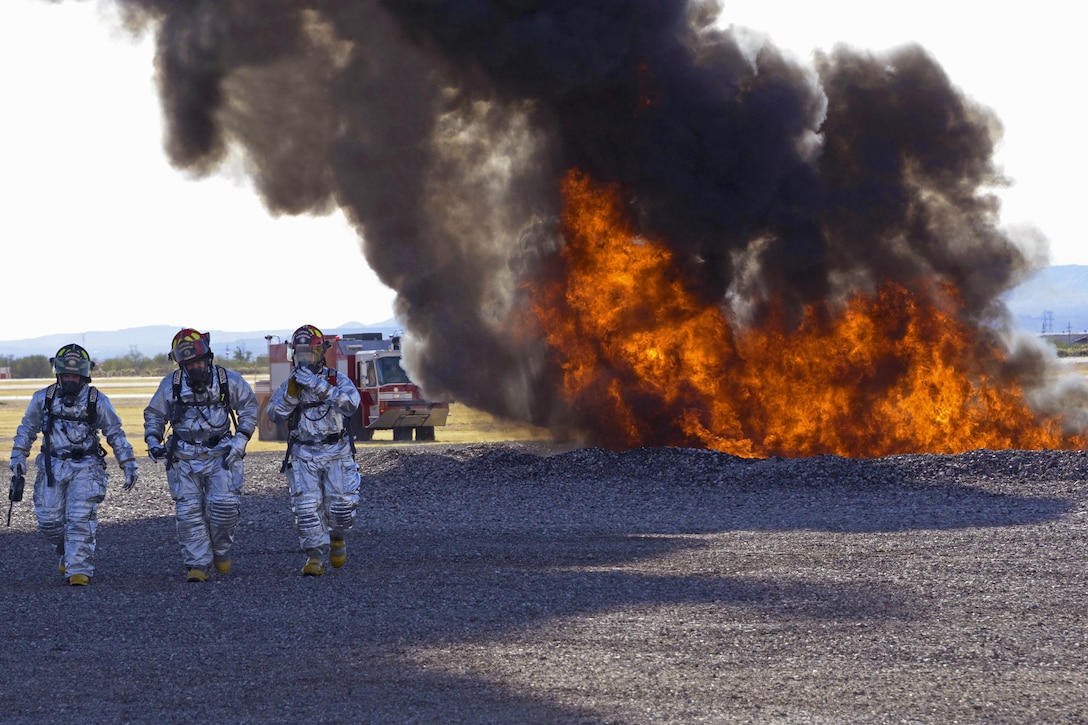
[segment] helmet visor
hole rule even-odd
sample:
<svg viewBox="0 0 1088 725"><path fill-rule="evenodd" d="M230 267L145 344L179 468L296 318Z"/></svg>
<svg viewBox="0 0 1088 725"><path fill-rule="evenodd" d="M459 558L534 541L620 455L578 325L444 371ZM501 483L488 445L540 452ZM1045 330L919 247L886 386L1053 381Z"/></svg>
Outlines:
<svg viewBox="0 0 1088 725"><path fill-rule="evenodd" d="M196 339L183 339L179 341L173 349L172 354L176 363L183 365L186 363L203 357L211 351L203 338Z"/></svg>
<svg viewBox="0 0 1088 725"><path fill-rule="evenodd" d="M53 372L58 375L65 374L72 374L89 378L92 364L90 359L82 356L77 352L71 351L53 359Z"/></svg>
<svg viewBox="0 0 1088 725"><path fill-rule="evenodd" d="M309 366L324 362L324 346L306 345L299 344L294 346L293 351L293 362L299 366Z"/></svg>

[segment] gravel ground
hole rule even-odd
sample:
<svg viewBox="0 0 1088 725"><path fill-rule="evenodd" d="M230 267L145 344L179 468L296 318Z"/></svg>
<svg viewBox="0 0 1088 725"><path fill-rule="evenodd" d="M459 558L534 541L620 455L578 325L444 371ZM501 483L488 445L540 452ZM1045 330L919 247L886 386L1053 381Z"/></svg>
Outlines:
<svg viewBox="0 0 1088 725"><path fill-rule="evenodd" d="M833 457L748 461L696 450L644 449L615 454L597 449L558 450L535 444L437 445L362 446L364 489L359 521L349 538L349 564L320 578L304 578L276 453L250 454L233 573L202 584L185 584L163 470L147 463L138 490L124 494L116 481L101 509L96 577L88 588L64 586L47 543L35 529L28 496L1 534L0 720L7 722L467 722L471 723L824 722L1088 722L1085 554L1088 537L1088 458L1084 452L978 452L955 456L920 455L856 461Z"/></svg>

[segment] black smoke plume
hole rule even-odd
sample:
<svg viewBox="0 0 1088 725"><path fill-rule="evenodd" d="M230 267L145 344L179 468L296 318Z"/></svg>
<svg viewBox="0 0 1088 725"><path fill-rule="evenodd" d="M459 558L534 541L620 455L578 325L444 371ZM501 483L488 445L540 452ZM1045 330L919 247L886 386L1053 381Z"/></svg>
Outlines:
<svg viewBox="0 0 1088 725"><path fill-rule="evenodd" d="M510 332L519 317L519 289L559 247L559 179L574 167L600 182L618 184L640 233L670 244L689 288L705 301L757 321L772 298L796 312L809 303L874 289L881 280L948 280L961 292L971 321L1000 329L1005 315L997 296L1017 284L1036 262L999 228L995 189L1007 183L992 158L1002 127L993 113L963 95L924 48L907 46L880 55L840 47L810 67L724 27L717 3L677 0L189 0L118 0L133 24L150 24L158 34L157 71L168 122L168 154L176 166L207 173L238 147L271 212L296 214L342 208L358 230L367 262L397 294L397 313L408 329L411 371L432 395L449 394L474 407L548 426L565 422L552 371L537 344ZM1021 352L1011 358L1024 369L1039 367L1039 354Z"/></svg>

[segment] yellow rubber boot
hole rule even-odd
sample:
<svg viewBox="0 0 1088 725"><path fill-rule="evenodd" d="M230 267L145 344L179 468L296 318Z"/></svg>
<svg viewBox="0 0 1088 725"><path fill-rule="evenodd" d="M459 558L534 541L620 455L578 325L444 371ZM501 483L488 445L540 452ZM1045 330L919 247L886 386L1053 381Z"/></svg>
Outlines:
<svg viewBox="0 0 1088 725"><path fill-rule="evenodd" d="M301 573L305 576L320 576L324 574L324 569L319 559L311 557L303 568Z"/></svg>
<svg viewBox="0 0 1088 725"><path fill-rule="evenodd" d="M332 539L330 543L329 560L333 568L340 568L345 564L347 559L346 542L342 539Z"/></svg>
<svg viewBox="0 0 1088 725"><path fill-rule="evenodd" d="M69 585L76 586L84 586L89 585L90 579L87 575L81 574L73 574L68 579Z"/></svg>
<svg viewBox="0 0 1088 725"><path fill-rule="evenodd" d="M231 570L231 560L227 559L216 559L214 562L214 567L219 574L229 574Z"/></svg>
<svg viewBox="0 0 1088 725"><path fill-rule="evenodd" d="M205 582L208 578L208 574L202 570L194 567L189 569L186 581L189 582Z"/></svg>

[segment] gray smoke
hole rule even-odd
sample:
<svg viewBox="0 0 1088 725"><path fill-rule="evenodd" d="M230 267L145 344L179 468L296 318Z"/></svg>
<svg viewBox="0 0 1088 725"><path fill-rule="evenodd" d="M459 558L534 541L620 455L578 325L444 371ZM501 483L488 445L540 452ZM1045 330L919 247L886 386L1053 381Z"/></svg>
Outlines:
<svg viewBox="0 0 1088 725"><path fill-rule="evenodd" d="M551 426L568 420L556 393L556 374L533 335L510 334L524 324L522 285L533 284L560 247L558 182L569 168L579 168L600 183L619 183L639 233L670 244L687 286L701 300L757 323L772 299L796 315L805 304L874 290L881 281L945 280L960 290L970 323L1000 332L1007 314L996 298L1028 274L1033 260L998 227L998 203L991 191L1006 183L992 157L1002 127L992 112L965 97L921 46L874 54L839 48L806 68L768 45L753 53L718 21L718 3L677 0L588 1L582 0L119 0L132 23L152 23L158 38L157 72L168 121L168 153L176 166L204 173L218 167L231 148L240 148L269 210L293 214L343 208L358 230L367 262L397 293L397 316L406 324L411 371L432 395L445 394L491 412ZM1011 363L1036 370L1042 353L1020 353Z"/></svg>

